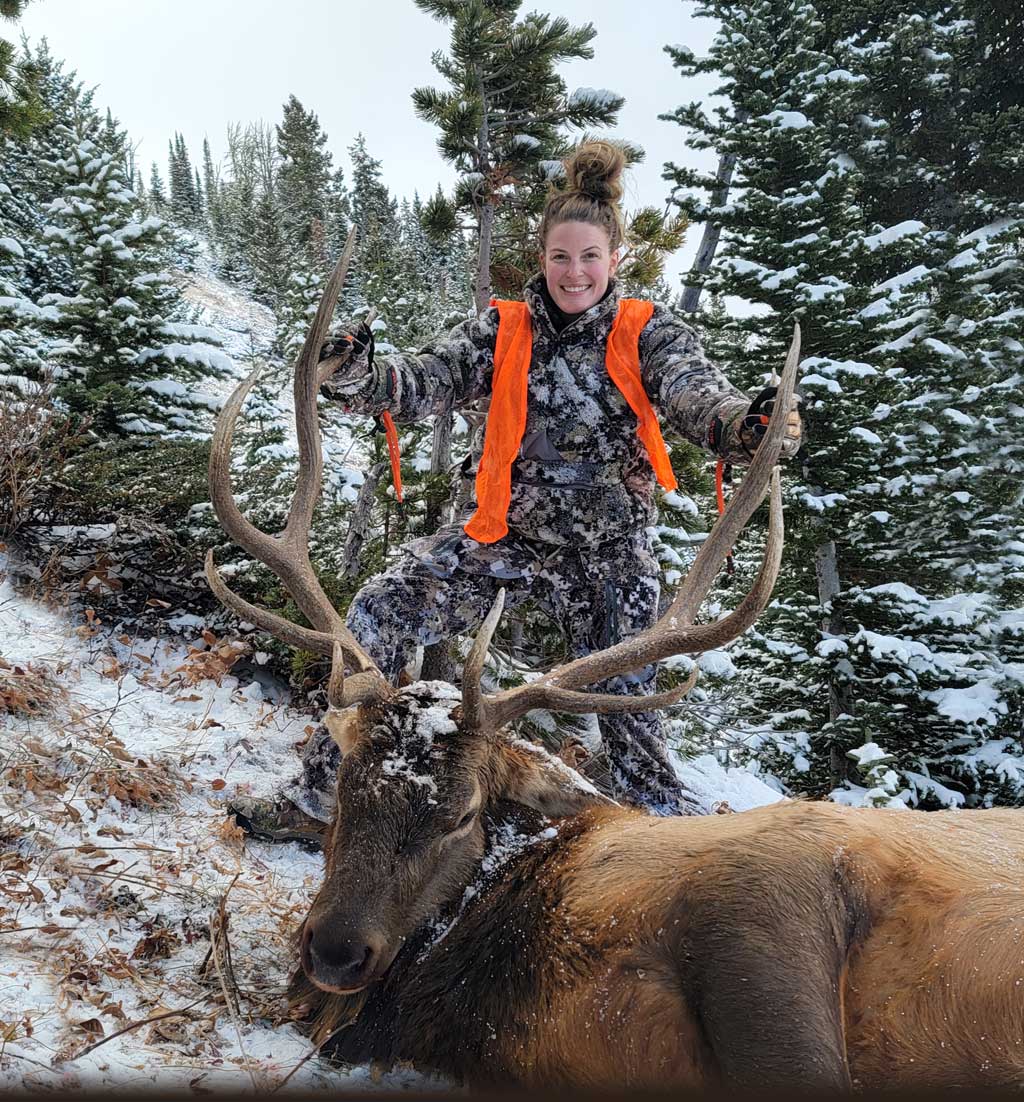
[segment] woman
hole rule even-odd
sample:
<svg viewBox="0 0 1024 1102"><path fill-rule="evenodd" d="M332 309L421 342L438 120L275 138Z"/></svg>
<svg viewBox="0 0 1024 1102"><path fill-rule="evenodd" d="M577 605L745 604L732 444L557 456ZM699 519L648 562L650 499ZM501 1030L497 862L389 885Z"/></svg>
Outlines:
<svg viewBox="0 0 1024 1102"><path fill-rule="evenodd" d="M590 141L566 160L566 185L549 195L540 227L541 269L524 290L525 304L496 304L417 355L373 356L373 339L365 328L352 338L354 354L325 390L354 412L377 415L388 409L397 423L418 421L489 397L488 425L473 451L477 496L462 519L406 546L396 564L361 587L347 612L348 627L394 683L418 646L475 630L504 586L509 607L532 597L552 615L576 657L646 629L658 616L659 574L647 529L656 519L654 485L675 486L657 421L731 463L748 464L763 432L761 413L770 411L771 387L752 404L705 358L696 334L664 307L621 298L614 279L624 229L619 205L624 155L611 144ZM600 716L599 725L616 796L661 814L692 813L695 809L671 767L657 713ZM330 818L338 751L328 737L314 740L306 752L304 776L287 794L300 808L322 820ZM655 668L612 680L594 690L634 694L653 692ZM792 411L784 455L799 447L800 418Z"/></svg>

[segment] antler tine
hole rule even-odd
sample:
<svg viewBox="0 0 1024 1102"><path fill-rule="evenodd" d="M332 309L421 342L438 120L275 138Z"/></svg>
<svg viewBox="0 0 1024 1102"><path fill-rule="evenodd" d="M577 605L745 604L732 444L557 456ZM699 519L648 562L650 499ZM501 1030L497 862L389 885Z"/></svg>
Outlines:
<svg viewBox="0 0 1024 1102"><path fill-rule="evenodd" d="M483 729L488 726L487 704L482 694L480 682L488 649L504 608L506 590L501 588L487 616L479 629L463 667L462 686L463 720L466 727L474 730Z"/></svg>
<svg viewBox="0 0 1024 1102"><path fill-rule="evenodd" d="M723 645L750 627L767 603L781 564L783 537L781 484L775 468L783 442L799 362L800 330L796 324L769 426L740 488L702 546L675 600L655 625L635 637L559 667L530 684L483 698L488 723L499 727L534 707L551 707L579 703L564 693L637 669L674 654L695 653ZM771 489L769 536L758 577L749 593L730 615L711 624L693 626L695 615L734 540L763 499L770 483ZM647 710L658 706L655 697L636 698L640 707L627 709L617 704L615 710ZM602 699L595 694L572 694L593 701L588 711L604 712Z"/></svg>
<svg viewBox="0 0 1024 1102"><path fill-rule="evenodd" d="M259 609L232 592L218 574L209 554L206 563L206 575L217 597L232 609L289 644L306 647L320 653L333 656L335 640L341 647L345 658L356 671L373 675L372 681L386 685L376 665L354 637L320 585L309 558L308 539L313 510L322 490L322 453L316 411L318 351L323 342L354 250L356 230L352 227L342 255L327 284L295 370L295 413L299 455L299 470L285 528L279 536L261 532L243 516L232 496L230 473L231 444L238 414L257 377L256 372L235 389L218 417L212 443L209 469L210 501L227 535L278 576L314 629L304 629L267 610Z"/></svg>
<svg viewBox="0 0 1024 1102"><path fill-rule="evenodd" d="M282 540L306 547L312 515L322 490L323 458L316 409L318 355L327 334L337 301L344 283L355 244L356 229L353 225L350 231L343 252L330 277L303 345L294 373L294 402L299 458L299 470L294 494ZM323 602L329 610L328 620L341 619L325 596Z"/></svg>
<svg viewBox="0 0 1024 1102"><path fill-rule="evenodd" d="M800 352L801 335L799 323L795 323L793 336L784 367L768 429L751 462L739 488L698 552L672 604L662 620L692 623L718 572L739 534L762 501L784 440L790 403L794 392Z"/></svg>

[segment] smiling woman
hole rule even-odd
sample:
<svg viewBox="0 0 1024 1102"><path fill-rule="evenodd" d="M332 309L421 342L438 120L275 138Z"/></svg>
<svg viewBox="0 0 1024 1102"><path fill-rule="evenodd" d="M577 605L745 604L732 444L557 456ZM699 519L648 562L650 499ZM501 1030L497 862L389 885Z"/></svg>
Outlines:
<svg viewBox="0 0 1024 1102"><path fill-rule="evenodd" d="M581 313L602 300L615 273L624 236L624 228L619 203L622 196L621 176L627 160L620 149L607 142L590 142L580 147L566 163L566 187L548 198L540 228L541 264L547 291L559 309L570 315Z"/></svg>

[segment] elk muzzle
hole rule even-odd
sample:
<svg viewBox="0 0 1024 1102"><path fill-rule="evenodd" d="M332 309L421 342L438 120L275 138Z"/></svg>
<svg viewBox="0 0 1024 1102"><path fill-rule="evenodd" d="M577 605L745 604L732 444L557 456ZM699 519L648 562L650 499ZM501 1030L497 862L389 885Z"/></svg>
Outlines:
<svg viewBox="0 0 1024 1102"><path fill-rule="evenodd" d="M389 952L386 937L379 931L359 930L355 928L339 929L332 924L315 924L307 919L301 938L301 965L309 980L323 990L338 994L354 993L380 977L390 964L394 956L394 952Z"/></svg>

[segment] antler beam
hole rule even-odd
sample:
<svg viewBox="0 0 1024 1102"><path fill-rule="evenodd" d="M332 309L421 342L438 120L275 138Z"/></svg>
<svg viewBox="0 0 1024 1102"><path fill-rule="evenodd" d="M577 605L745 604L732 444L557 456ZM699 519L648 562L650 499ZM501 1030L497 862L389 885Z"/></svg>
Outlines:
<svg viewBox="0 0 1024 1102"><path fill-rule="evenodd" d="M277 535L262 532L243 516L232 495L230 473L232 439L237 417L257 377L255 373L236 387L218 417L213 438L209 466L209 486L215 513L228 536L279 577L312 628L302 627L269 610L259 608L232 592L216 570L211 550L206 557L206 578L218 599L238 614L286 643L334 657L337 643L346 662L358 675L342 694L336 668L332 676L334 698L365 699L386 695L389 689L375 662L353 636L321 586L310 561L308 545L312 515L322 490L323 461L316 403L318 388L318 360L352 256L356 232L353 226L342 255L330 276L294 371L294 403L299 460L295 489L284 529Z"/></svg>

